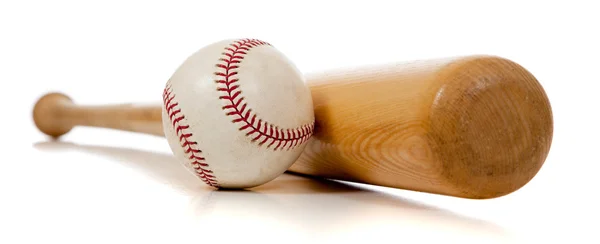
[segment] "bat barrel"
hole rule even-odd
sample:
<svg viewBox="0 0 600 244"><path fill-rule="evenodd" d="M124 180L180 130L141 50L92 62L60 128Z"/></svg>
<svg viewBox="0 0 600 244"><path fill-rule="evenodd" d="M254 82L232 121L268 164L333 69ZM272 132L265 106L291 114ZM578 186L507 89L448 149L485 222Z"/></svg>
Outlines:
<svg viewBox="0 0 600 244"><path fill-rule="evenodd" d="M491 56L467 56L461 57L416 61L313 74L310 79L318 131L297 163L292 166L291 171L331 178L468 198L493 198L513 192L530 181L542 166L549 151L553 129L552 114L549 101L542 87L535 77L517 63L503 58Z"/></svg>
<svg viewBox="0 0 600 244"><path fill-rule="evenodd" d="M479 198L487 198L501 196L515 191L523 186L533 178L542 166L550 149L553 131L553 121L551 107L543 88L533 75L519 65L509 60L495 57L482 57L471 59L466 59L445 68L439 75L448 78L448 83L440 88L432 104L430 112L428 140L437 161L442 162L440 174L456 194Z"/></svg>

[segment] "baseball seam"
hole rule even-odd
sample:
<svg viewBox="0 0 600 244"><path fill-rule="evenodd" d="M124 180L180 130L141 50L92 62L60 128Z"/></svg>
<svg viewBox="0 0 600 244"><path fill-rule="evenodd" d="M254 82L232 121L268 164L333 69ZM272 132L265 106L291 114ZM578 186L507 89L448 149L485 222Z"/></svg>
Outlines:
<svg viewBox="0 0 600 244"><path fill-rule="evenodd" d="M190 126L185 121L185 115L179 107L179 103L175 100L175 95L169 82L163 91L163 101L165 110L168 117L176 134L179 138L179 142L181 147L188 158L190 163L195 170L196 175L204 182L210 186L217 187L219 186L215 176L214 176L213 171L209 169L209 165L205 162L205 158L202 156L202 152L198 147L198 143L191 138L193 133L189 131Z"/></svg>
<svg viewBox="0 0 600 244"><path fill-rule="evenodd" d="M263 45L270 45L269 43L254 39L241 39L234 42L225 47L221 57L216 65L219 70L214 73L218 77L215 81L217 84L217 89L221 94L220 99L225 100L228 104L222 107L227 116L234 116L232 122L241 124L239 128L240 131L246 131L246 136L252 137L252 142L262 140L257 144L261 146L270 140L272 141L266 146L268 148L277 143L273 150L281 149L285 148L289 150L303 143L312 136L314 128L314 122L295 128L281 128L259 118L257 120L257 114L253 112L246 102L239 84L238 74L238 70L245 56L252 48Z"/></svg>

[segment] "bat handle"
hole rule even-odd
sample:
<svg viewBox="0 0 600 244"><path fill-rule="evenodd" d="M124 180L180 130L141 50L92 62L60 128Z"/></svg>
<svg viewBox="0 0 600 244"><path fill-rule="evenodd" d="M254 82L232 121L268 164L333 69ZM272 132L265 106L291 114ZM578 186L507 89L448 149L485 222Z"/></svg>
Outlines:
<svg viewBox="0 0 600 244"><path fill-rule="evenodd" d="M40 131L54 138L57 138L67 133L75 126L85 126L107 128L149 134L160 136L164 136L161 121L162 112L160 106L148 106L132 104L122 104L102 106L84 106L76 105L70 97L60 93L48 93L40 98L35 105L33 111L33 119L35 124Z"/></svg>

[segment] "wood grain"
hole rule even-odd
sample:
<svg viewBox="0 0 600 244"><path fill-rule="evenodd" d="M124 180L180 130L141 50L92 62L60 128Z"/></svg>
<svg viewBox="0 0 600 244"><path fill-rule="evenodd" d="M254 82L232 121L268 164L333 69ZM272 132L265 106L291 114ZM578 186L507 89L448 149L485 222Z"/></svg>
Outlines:
<svg viewBox="0 0 600 244"><path fill-rule="evenodd" d="M502 58L487 56L471 56L446 59L430 60L364 68L343 72L338 71L309 76L317 123L317 133L299 160L290 170L311 175L469 198L489 198L501 196L517 190L533 178L542 165L549 151L553 132L553 124L551 108L547 97L538 81L520 65Z"/></svg>
<svg viewBox="0 0 600 244"><path fill-rule="evenodd" d="M518 190L533 178L542 166L550 149L553 132L553 121L550 103L541 85L531 73L513 61L493 56L467 56L450 58L399 63L330 71L307 75L307 83L312 93L316 123L315 133L301 157L288 171L314 176L476 199L499 197ZM163 135L160 120L160 106L141 107L131 104L89 107L75 106L69 98L61 94L54 93L41 98L34 109L34 121L41 131L56 138L78 125L110 128L159 135Z"/></svg>

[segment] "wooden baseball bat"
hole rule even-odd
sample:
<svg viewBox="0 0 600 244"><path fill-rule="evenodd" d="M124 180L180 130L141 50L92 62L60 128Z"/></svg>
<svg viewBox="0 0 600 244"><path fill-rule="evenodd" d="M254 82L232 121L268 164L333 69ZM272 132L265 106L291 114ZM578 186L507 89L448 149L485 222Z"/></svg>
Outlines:
<svg viewBox="0 0 600 244"><path fill-rule="evenodd" d="M543 88L532 74L515 62L497 56L467 56L361 67L353 69L335 70L307 75L307 83L311 90L316 122L315 133L301 156L288 171L307 175L473 199L495 198L514 192L530 181L542 166L550 149L553 131L553 118L550 104ZM101 106L77 106L66 95L51 93L41 98L34 107L33 118L37 127L46 134L56 138L66 133L74 126L102 127L163 136L160 105L143 107L132 104Z"/></svg>

